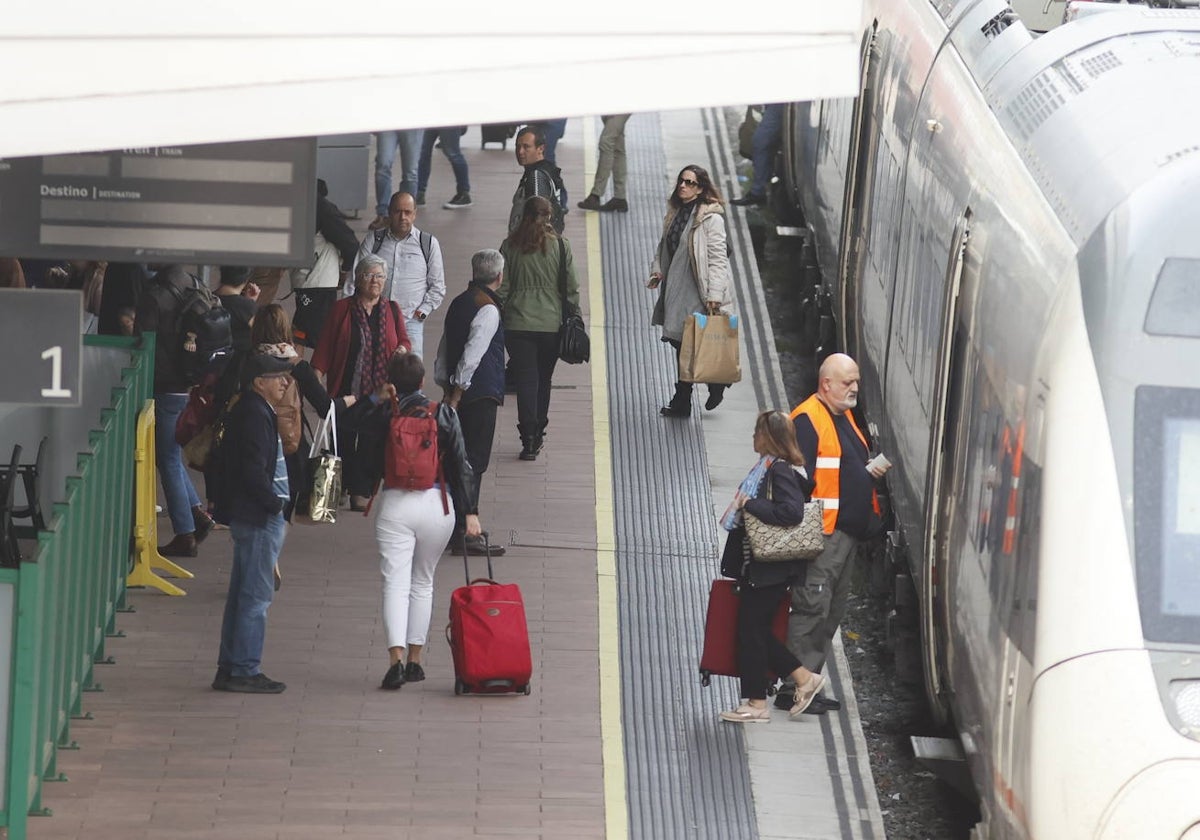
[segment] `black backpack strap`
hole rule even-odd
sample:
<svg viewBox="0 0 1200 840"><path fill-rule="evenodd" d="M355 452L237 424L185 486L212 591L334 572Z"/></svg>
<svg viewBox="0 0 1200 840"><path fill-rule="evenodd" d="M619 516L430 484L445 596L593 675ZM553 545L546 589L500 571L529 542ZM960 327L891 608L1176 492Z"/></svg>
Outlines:
<svg viewBox="0 0 1200 840"><path fill-rule="evenodd" d="M422 230L419 235L419 241L421 249L427 268L430 262L432 247L432 235Z"/></svg>
<svg viewBox="0 0 1200 840"><path fill-rule="evenodd" d="M372 250L372 254L377 254L381 247L388 231L385 227L374 231L374 242Z"/></svg>

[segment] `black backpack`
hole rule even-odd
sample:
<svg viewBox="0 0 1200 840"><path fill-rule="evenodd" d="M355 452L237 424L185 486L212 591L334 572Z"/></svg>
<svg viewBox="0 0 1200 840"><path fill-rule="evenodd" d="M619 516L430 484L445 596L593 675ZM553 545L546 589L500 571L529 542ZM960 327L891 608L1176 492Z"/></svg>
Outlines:
<svg viewBox="0 0 1200 840"><path fill-rule="evenodd" d="M165 285L178 304L175 322L174 347L180 371L189 383L194 384L200 381L204 373L223 363L232 351L232 333L230 312L222 307L219 298L193 275L193 286L181 289L167 281Z"/></svg>

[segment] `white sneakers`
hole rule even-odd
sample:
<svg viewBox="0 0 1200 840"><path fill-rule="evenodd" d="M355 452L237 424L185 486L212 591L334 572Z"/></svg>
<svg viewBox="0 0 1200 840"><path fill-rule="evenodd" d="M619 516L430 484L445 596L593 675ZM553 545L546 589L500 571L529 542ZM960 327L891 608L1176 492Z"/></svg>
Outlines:
<svg viewBox="0 0 1200 840"><path fill-rule="evenodd" d="M764 705L760 708L752 706L748 703L743 703L733 710L721 712L719 716L721 720L734 723L758 723L769 724L771 719L769 706Z"/></svg>

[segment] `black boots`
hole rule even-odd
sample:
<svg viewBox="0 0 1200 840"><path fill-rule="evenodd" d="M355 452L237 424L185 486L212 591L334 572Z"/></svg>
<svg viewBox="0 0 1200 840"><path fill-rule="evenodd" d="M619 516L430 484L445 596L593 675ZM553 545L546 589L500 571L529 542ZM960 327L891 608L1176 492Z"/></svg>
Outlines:
<svg viewBox="0 0 1200 840"><path fill-rule="evenodd" d="M709 396L705 403L705 409L710 411L715 409L722 402L727 386L722 384L708 384Z"/></svg>
<svg viewBox="0 0 1200 840"><path fill-rule="evenodd" d="M693 387L692 383L682 382L676 382L674 394L667 406L660 408L660 414L665 417L678 418L686 418L691 416L691 398Z"/></svg>

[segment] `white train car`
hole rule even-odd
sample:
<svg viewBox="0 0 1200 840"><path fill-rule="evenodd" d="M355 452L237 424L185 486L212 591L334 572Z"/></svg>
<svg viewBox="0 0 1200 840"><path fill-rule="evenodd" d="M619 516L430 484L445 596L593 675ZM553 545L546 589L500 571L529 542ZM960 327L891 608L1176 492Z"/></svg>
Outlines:
<svg viewBox="0 0 1200 840"><path fill-rule="evenodd" d="M860 97L791 105L785 135L785 184L811 231L843 348L861 363L865 411L881 447L896 465L889 477L897 532L920 598L926 688L931 704L959 733L982 804L978 837L1200 840L1200 107L1200 15L1138 7L1081 19L1034 38L1003 0L867 0Z"/></svg>

